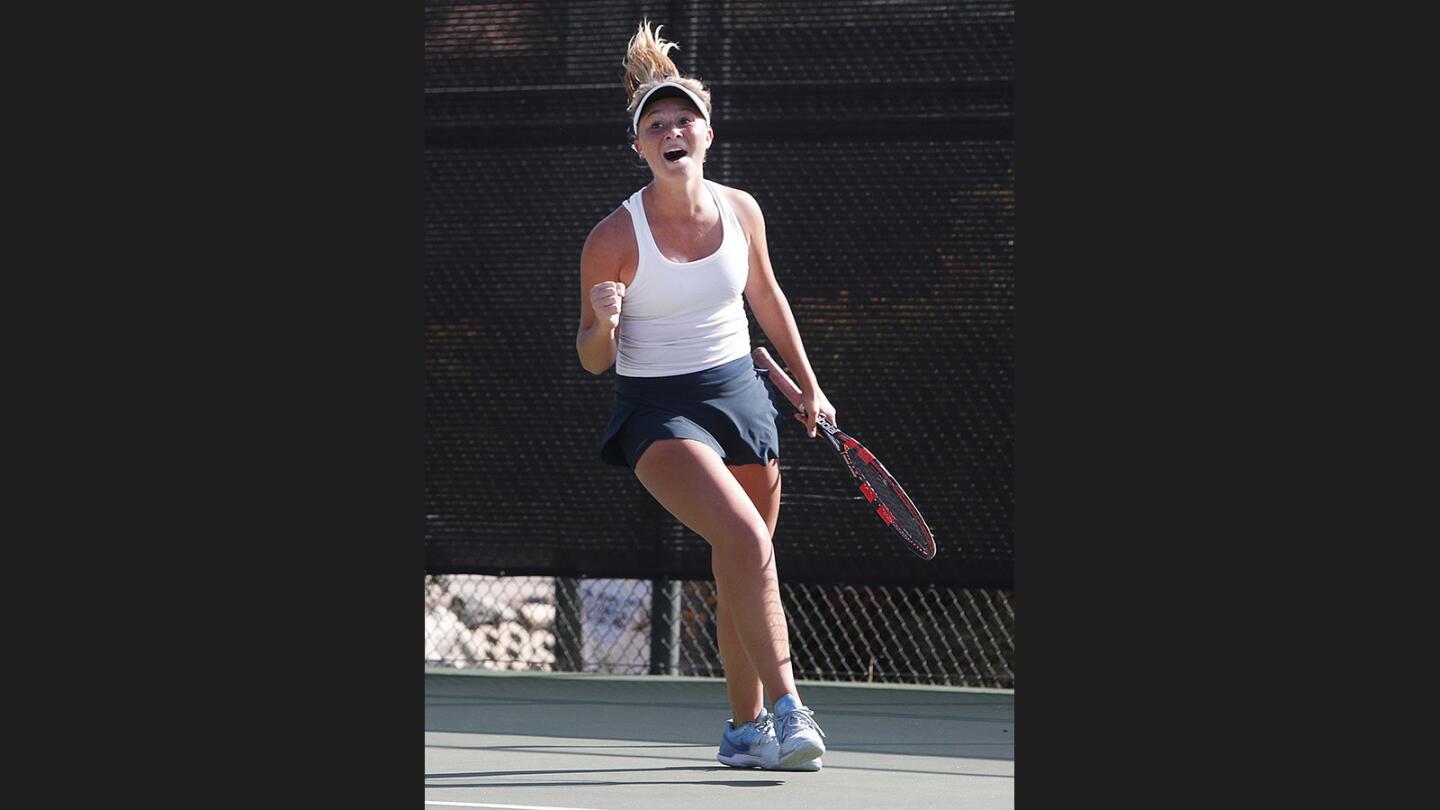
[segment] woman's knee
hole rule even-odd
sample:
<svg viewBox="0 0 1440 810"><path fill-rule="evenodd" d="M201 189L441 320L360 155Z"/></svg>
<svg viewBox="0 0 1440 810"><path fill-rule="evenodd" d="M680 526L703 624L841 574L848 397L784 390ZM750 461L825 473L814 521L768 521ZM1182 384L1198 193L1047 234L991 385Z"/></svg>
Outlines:
<svg viewBox="0 0 1440 810"><path fill-rule="evenodd" d="M749 525L716 538L706 538L712 548L712 567L724 566L726 570L750 573L761 573L774 569L774 547L765 525Z"/></svg>

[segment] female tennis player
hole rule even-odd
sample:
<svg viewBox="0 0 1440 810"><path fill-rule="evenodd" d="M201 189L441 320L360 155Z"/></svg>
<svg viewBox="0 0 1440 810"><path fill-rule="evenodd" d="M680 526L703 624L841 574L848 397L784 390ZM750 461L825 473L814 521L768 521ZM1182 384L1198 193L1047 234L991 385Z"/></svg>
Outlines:
<svg viewBox="0 0 1440 810"><path fill-rule="evenodd" d="M663 507L710 544L717 595L718 640L733 715L724 727L717 759L728 766L813 771L822 767L823 733L802 701L793 678L786 619L781 604L772 540L780 507L779 428L783 423L760 370L753 365L744 300L803 391L804 413L796 415L814 438L818 413L835 422L835 410L817 383L787 301L772 271L761 210L751 194L704 179L703 165L715 135L709 91L694 77L683 77L667 54L676 44L661 39L646 20L630 41L625 61L634 150L647 164L653 179L595 226L583 246L581 261L581 309L577 348L582 365L594 375L616 366L614 411L601 444L602 461L628 467ZM765 711L764 695L773 699L774 714Z"/></svg>

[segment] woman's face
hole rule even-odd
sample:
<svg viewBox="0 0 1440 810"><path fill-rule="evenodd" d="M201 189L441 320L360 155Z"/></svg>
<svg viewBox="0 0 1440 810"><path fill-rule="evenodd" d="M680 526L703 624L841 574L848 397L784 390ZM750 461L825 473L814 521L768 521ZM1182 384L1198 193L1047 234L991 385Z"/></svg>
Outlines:
<svg viewBox="0 0 1440 810"><path fill-rule="evenodd" d="M694 173L699 174L709 145L713 139L713 133L704 117L699 114L688 100L678 97L668 97L650 104L640 118L635 146L637 153L646 160L655 175Z"/></svg>

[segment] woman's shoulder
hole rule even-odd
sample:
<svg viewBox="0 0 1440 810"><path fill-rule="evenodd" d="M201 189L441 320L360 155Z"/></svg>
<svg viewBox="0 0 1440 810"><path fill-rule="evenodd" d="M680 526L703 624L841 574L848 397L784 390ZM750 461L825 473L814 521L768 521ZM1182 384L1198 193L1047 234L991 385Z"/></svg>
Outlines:
<svg viewBox="0 0 1440 810"><path fill-rule="evenodd" d="M724 185L718 182L706 179L706 181L715 187L728 201L735 202L741 202L750 205L756 205L754 198L751 194L741 189Z"/></svg>
<svg viewBox="0 0 1440 810"><path fill-rule="evenodd" d="M746 224L761 217L760 205L751 194L741 189L727 186L710 180L713 184L735 211L736 215Z"/></svg>
<svg viewBox="0 0 1440 810"><path fill-rule="evenodd" d="M630 232L632 224L629 209L622 205L617 207L595 225L591 233L591 238L614 239Z"/></svg>
<svg viewBox="0 0 1440 810"><path fill-rule="evenodd" d="M620 205L595 225L587 238L587 247L612 252L625 252L634 248L633 228L630 213L624 205Z"/></svg>

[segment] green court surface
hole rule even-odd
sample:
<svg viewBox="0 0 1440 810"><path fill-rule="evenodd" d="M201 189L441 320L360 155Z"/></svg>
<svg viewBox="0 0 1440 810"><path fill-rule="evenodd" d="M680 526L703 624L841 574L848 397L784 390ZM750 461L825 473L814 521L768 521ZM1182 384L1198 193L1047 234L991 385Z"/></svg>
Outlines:
<svg viewBox="0 0 1440 810"><path fill-rule="evenodd" d="M727 768L714 759L722 727L730 713L723 680L707 678L472 671L425 669L425 806L557 810L656 810L756 807L809 808L958 808L985 810L1014 807L1014 690L800 682L801 696L826 734L824 769L813 773Z"/></svg>

